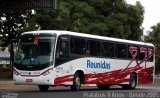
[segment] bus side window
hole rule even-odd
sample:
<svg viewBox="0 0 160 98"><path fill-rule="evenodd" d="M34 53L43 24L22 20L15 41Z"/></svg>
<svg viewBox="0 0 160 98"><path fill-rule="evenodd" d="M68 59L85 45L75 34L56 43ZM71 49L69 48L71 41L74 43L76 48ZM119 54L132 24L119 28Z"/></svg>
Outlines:
<svg viewBox="0 0 160 98"><path fill-rule="evenodd" d="M123 44L116 44L116 54L117 58L127 58L127 46Z"/></svg>
<svg viewBox="0 0 160 98"><path fill-rule="evenodd" d="M87 52L84 51L86 51L85 46L85 39L75 38L71 38L70 43L71 41L70 49L71 47L71 53L74 54L83 55Z"/></svg>
<svg viewBox="0 0 160 98"><path fill-rule="evenodd" d="M138 46L129 45L128 48L128 58L131 59L137 59L138 57Z"/></svg>
<svg viewBox="0 0 160 98"><path fill-rule="evenodd" d="M59 39L58 42L56 52L56 58L68 58L69 56L69 48L68 41L64 41L61 39Z"/></svg>
<svg viewBox="0 0 160 98"><path fill-rule="evenodd" d="M101 46L102 54L103 57L114 57L114 43L108 42L102 42Z"/></svg>
<svg viewBox="0 0 160 98"><path fill-rule="evenodd" d="M66 41L62 41L60 47L60 49L59 54L60 58L68 58L69 56L68 42Z"/></svg>
<svg viewBox="0 0 160 98"><path fill-rule="evenodd" d="M100 42L98 41L92 40L88 40L87 43L87 54L93 56L100 56Z"/></svg>
<svg viewBox="0 0 160 98"><path fill-rule="evenodd" d="M147 53L148 49L145 47L140 47L140 51L139 49L140 53L139 58L141 60L145 60L147 57Z"/></svg>

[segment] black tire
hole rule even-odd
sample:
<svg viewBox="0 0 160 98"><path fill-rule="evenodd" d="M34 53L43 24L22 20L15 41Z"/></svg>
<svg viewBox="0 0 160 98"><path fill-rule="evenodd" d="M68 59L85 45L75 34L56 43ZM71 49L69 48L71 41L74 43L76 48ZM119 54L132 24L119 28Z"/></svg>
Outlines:
<svg viewBox="0 0 160 98"><path fill-rule="evenodd" d="M104 90L109 89L111 85L107 84L97 84L97 86L100 90Z"/></svg>
<svg viewBox="0 0 160 98"><path fill-rule="evenodd" d="M41 92L45 92L48 91L49 85L38 85L39 88Z"/></svg>
<svg viewBox="0 0 160 98"><path fill-rule="evenodd" d="M81 79L78 73L75 73L73 81L73 85L71 85L71 90L76 91L80 90L81 86L81 82L82 84Z"/></svg>
<svg viewBox="0 0 160 98"><path fill-rule="evenodd" d="M122 88L125 89L135 89L137 84L137 78L135 74L131 74L130 77L129 85L122 85Z"/></svg>

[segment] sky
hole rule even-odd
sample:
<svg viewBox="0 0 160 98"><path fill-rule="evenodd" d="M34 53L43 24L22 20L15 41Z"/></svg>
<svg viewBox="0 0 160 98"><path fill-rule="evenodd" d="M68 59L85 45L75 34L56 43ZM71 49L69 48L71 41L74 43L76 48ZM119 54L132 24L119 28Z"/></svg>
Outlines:
<svg viewBox="0 0 160 98"><path fill-rule="evenodd" d="M145 36L149 30L150 31L151 31L150 27L157 24L159 21L160 23L160 0L127 0L125 1L129 4L133 4L134 6L136 3L136 1L140 1L141 3L144 7L145 11L144 16L144 20L142 26L144 28L144 32L143 32Z"/></svg>

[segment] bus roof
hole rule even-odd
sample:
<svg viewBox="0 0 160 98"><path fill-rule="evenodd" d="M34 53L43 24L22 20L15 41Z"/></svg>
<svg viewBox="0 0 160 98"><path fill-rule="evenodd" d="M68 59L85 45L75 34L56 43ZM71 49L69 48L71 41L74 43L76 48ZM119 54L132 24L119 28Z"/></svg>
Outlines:
<svg viewBox="0 0 160 98"><path fill-rule="evenodd" d="M128 40L115 38L109 37L107 37L95 35L88 34L75 32L70 31L56 30L42 30L38 31L31 31L22 33L22 35L25 34L38 34L45 33L52 34L56 34L57 36L62 35L69 35L81 37L91 38L103 40L106 40L118 42L127 43L141 45L151 46L154 47L154 45L150 43L141 42L137 41Z"/></svg>

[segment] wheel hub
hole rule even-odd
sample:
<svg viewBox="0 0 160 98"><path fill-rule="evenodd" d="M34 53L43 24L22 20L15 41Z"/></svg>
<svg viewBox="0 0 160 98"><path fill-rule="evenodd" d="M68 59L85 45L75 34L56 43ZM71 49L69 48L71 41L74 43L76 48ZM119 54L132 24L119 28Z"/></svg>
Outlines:
<svg viewBox="0 0 160 98"><path fill-rule="evenodd" d="M80 78L77 77L76 80L76 86L79 87L80 85Z"/></svg>

